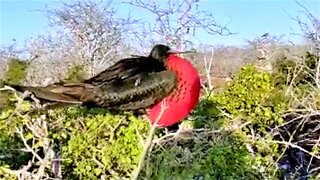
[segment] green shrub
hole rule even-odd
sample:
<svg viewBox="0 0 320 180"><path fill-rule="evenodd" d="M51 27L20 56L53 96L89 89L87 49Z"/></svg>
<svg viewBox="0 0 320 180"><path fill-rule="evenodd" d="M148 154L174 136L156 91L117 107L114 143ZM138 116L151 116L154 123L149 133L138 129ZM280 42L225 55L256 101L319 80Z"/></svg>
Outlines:
<svg viewBox="0 0 320 180"><path fill-rule="evenodd" d="M224 118L219 118L218 120L225 129L235 129L233 136L249 147L254 151L255 162L252 165L256 171L261 171L258 169L265 169L262 176L274 179L277 173L275 164L281 150L277 144L273 143L266 143L274 140L274 135L271 131L272 128L283 124L283 113L288 107L289 98L285 96L283 90L277 88L273 81L271 73L259 72L253 66L249 65L242 68L231 83L227 86L225 90L212 96L211 98L220 110L227 114ZM245 123L246 125L242 127Z"/></svg>
<svg viewBox="0 0 320 180"><path fill-rule="evenodd" d="M316 71L317 63L319 61L319 57L309 52L305 52L307 53L301 57L301 61L297 61L289 59L286 58L288 57L283 56L283 57L276 60L274 66L273 78L276 85L279 86L284 87L284 85L288 85L292 84L296 86L301 86L306 87L303 85L315 85L315 79L314 79Z"/></svg>
<svg viewBox="0 0 320 180"><path fill-rule="evenodd" d="M29 64L28 62L23 60L17 59L10 59L8 65L8 69L5 75L5 79L3 80L7 83L14 84L20 84L23 79L25 78Z"/></svg>
<svg viewBox="0 0 320 180"><path fill-rule="evenodd" d="M148 123L137 118L130 114L122 115L113 115L101 109L70 108L66 113L58 114L54 113L49 117L56 122L58 119L62 120L61 124L56 124L52 129L52 133L51 138L62 144L62 157L66 160L62 162L64 167L63 170L64 176L62 177L69 178L74 177L82 179L98 179L102 176L108 179L112 178L129 177L137 165L139 156L142 149L143 138L148 131Z"/></svg>
<svg viewBox="0 0 320 180"><path fill-rule="evenodd" d="M197 107L192 113L191 115L190 113L189 119L191 119L192 124L194 128L208 128L217 129L221 127L221 121L218 120L221 119L222 116L221 115L219 109L217 109L217 104L211 99L207 97L206 98L202 98Z"/></svg>
<svg viewBox="0 0 320 180"><path fill-rule="evenodd" d="M216 103L218 108L233 116L236 119L240 119L242 123L249 122L251 123L248 126L256 130L257 133L262 133L261 135L266 133L268 128L272 127L272 126L281 124L283 121L281 112L285 110L286 106L287 98L283 94L281 90L276 89L274 84L273 84L271 75L267 73L262 72L258 72L253 66L246 66L241 69L240 73L236 76L234 80L224 91L213 96L212 98ZM224 126L229 127L235 122L229 121L224 121Z"/></svg>
<svg viewBox="0 0 320 180"><path fill-rule="evenodd" d="M0 88L2 88L4 83L11 84L20 84L24 79L26 75L29 64L27 61L16 59L10 59L8 63L8 69L6 72L3 80L0 80ZM13 105L10 103L9 99L11 96L11 94L7 92L3 91L0 91L0 112L1 114L1 109L5 109Z"/></svg>
<svg viewBox="0 0 320 180"><path fill-rule="evenodd" d="M71 108L51 111L46 116L45 120L48 124L49 136L50 142L53 143L57 152L61 152L63 177L67 179L99 179L103 176L107 179L113 178L117 179L121 177L129 177L137 165L145 136L148 132L149 128L148 122L139 119L128 113L120 115L114 115L107 111L99 108L93 109L89 109L78 107L69 107ZM14 115L9 123L5 118L14 111L11 109L1 113L0 117L5 120L0 120L0 158L0 169L4 167L12 169L18 169L27 164L32 157L30 153L22 152L17 149L25 148L20 138L15 132L16 128L23 127L25 136L28 140L28 143L32 143L36 139L25 126L27 122L31 122L29 118L24 119ZM40 141L33 146L41 154L43 145ZM39 117L40 113L35 113L30 116L34 119ZM26 112L26 109L20 112Z"/></svg>
<svg viewBox="0 0 320 180"><path fill-rule="evenodd" d="M207 180L216 179L224 179L228 180L239 179L260 179L261 177L259 173L252 168L252 165L255 160L237 140L229 137L216 134L212 135L207 134L198 139L199 138L185 138L178 141L174 140L170 141L165 145L161 145L155 149L147 164L145 171L142 176L146 179L156 179L160 180L173 179L181 180L188 179L203 179Z"/></svg>
<svg viewBox="0 0 320 180"><path fill-rule="evenodd" d="M67 74L65 79L68 81L75 82L84 80L86 75L85 68L85 66L80 64L75 64L73 65L72 65Z"/></svg>
<svg viewBox="0 0 320 180"><path fill-rule="evenodd" d="M18 151L16 150L23 147L23 144L18 137L8 134L1 133L0 136L0 154L4 156L1 156L0 159L0 166L2 166L6 165L14 169L20 168L21 164L26 164L28 159L32 158L30 153L26 153L21 151Z"/></svg>

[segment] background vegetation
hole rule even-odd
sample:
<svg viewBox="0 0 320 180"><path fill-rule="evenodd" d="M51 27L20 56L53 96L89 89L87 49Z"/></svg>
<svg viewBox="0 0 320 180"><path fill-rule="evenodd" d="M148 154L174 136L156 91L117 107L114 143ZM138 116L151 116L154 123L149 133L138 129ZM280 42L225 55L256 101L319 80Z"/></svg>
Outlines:
<svg viewBox="0 0 320 180"><path fill-rule="evenodd" d="M40 35L29 42L22 53L13 46L1 48L0 131L0 179L190 179L320 179L320 112L320 99L319 95L320 81L320 37L319 20L301 5L308 22L302 22L298 19L294 19L300 26L307 43L303 45L286 44L279 37L268 34L248 41L248 46L244 48L197 46L188 40L189 34L188 28L195 32L199 29L205 29L209 35L231 35L231 31L213 20L213 16L194 8L198 1L183 1L178 4L171 4L170 12L158 5L154 5L148 1L135 1L127 2L132 5L152 12L155 17L155 27L145 27L143 22L132 18L124 19L117 18L111 2L75 1L65 4L59 9L51 9L46 12L54 25L60 28L56 36ZM46 111L42 111L36 103L24 100L27 94L18 94L7 86L3 87L4 83L32 85L44 85L60 81L79 81L98 73L118 59L135 54L147 54L154 43L164 43L181 49L194 48L198 53L184 55L194 63L201 75L203 87L201 101L197 107L179 126L178 130L168 131L158 128L150 144L145 143L151 129L144 116L138 116L129 112L112 113L104 109L96 108L72 107ZM181 16L180 20L189 23L167 24L167 19L186 12L198 16ZM140 158L146 146L150 146L145 159ZM138 38L145 33L154 34L145 39ZM192 22L204 22L196 24Z"/></svg>

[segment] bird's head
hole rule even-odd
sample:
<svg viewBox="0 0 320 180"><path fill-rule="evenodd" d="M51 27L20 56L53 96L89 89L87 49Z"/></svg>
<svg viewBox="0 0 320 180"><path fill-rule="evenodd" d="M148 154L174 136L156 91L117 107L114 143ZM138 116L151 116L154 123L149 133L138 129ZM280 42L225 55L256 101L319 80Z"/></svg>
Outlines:
<svg viewBox="0 0 320 180"><path fill-rule="evenodd" d="M149 55L149 57L151 57L158 60L163 63L165 59L167 59L170 54L175 54L190 53L194 53L194 51L175 51L173 50L169 47L165 45L159 44L158 44L154 46Z"/></svg>
<svg viewBox="0 0 320 180"><path fill-rule="evenodd" d="M154 46L149 55L149 57L151 57L160 61L160 62L164 62L164 61L169 55L171 51L170 47L166 46L167 45L158 44Z"/></svg>

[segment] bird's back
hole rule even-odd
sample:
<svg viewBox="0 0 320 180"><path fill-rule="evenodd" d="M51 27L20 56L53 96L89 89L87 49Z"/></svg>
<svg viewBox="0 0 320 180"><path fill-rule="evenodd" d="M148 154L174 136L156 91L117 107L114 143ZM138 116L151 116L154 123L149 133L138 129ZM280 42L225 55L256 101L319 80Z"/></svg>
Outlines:
<svg viewBox="0 0 320 180"><path fill-rule="evenodd" d="M83 82L85 83L101 85L103 83L110 83L122 81L129 78L135 78L140 75L143 74L154 72L159 72L165 70L164 64L162 64L154 58L141 56L140 57L128 58L123 59L114 64L95 76L88 79Z"/></svg>

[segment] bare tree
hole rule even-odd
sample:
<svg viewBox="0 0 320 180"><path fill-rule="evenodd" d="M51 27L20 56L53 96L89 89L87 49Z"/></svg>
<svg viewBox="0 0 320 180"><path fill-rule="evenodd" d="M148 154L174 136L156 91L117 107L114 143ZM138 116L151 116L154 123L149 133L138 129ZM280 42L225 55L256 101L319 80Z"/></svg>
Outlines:
<svg viewBox="0 0 320 180"><path fill-rule="evenodd" d="M121 26L123 25L119 19L115 18L115 14L116 10L112 7L112 2L107 0L105 5L102 1L75 1L77 2L64 3L62 8L50 10L48 15L52 18L52 22L57 25L62 27L69 32L75 45L78 49L79 55L81 58L86 60L91 76L104 69L106 64L107 65L114 62L119 45L121 41Z"/></svg>
<svg viewBox="0 0 320 180"><path fill-rule="evenodd" d="M309 51L317 57L317 67L315 77L316 85L319 90L320 86L320 61L319 63L320 55L320 19L313 15L313 13L305 6L297 1L295 2L301 7L303 16L299 16L292 19L298 23L300 27L302 34L298 34L303 36L309 46ZM305 18L305 20L304 21L301 17Z"/></svg>
<svg viewBox="0 0 320 180"><path fill-rule="evenodd" d="M266 60L271 59L272 54L278 49L278 45L280 45L283 37L283 35L281 36L272 35L268 33L266 33L264 34L256 37L252 40L247 40L247 42L251 48L255 50L257 53L256 58Z"/></svg>
<svg viewBox="0 0 320 180"><path fill-rule="evenodd" d="M253 62L258 69L259 70L270 72L272 71L272 60L276 59L275 57L279 51L281 47L283 35L279 36L268 34L270 33L266 33L264 34L256 37L252 40L247 40L248 46L249 44L249 49L252 49L254 54L254 62Z"/></svg>
<svg viewBox="0 0 320 180"><path fill-rule="evenodd" d="M28 52L32 58L24 84L33 85L46 85L49 83L57 82L63 77L64 77L68 70L69 64L74 63L73 61L81 59L82 58L77 57L77 52L78 48L72 43L72 41L65 32L58 30L60 31L51 31L45 35L39 35L33 38L26 43L26 48Z"/></svg>
<svg viewBox="0 0 320 180"><path fill-rule="evenodd" d="M8 60L11 58L15 58L17 53L16 46L15 48L15 43L7 46L0 47L0 80L4 79L5 73L7 71L8 67Z"/></svg>
<svg viewBox="0 0 320 180"><path fill-rule="evenodd" d="M47 9L43 12L48 18L50 22L48 30L45 35L40 35L28 41L26 45L28 51L35 60L31 63L25 84L31 84L44 85L63 80L71 68L78 65L84 67L85 78L95 75L103 70L119 59L119 56L122 56L121 49L130 50L124 43L123 34L132 24L138 22L129 18L125 19L116 17L116 11L113 7L112 1L94 1L88 0L84 1L77 1L63 2L60 7L52 9Z"/></svg>
<svg viewBox="0 0 320 180"><path fill-rule="evenodd" d="M211 35L221 35L226 36L232 34L227 27L227 25L220 25L215 21L214 16L210 12L204 11L199 8L199 4L200 0L170 0L161 2L153 0L132 0L130 1L126 1L126 3L150 12L153 17L154 15L154 25L149 25L150 29L151 27L149 36L151 36L154 41L156 37L170 45L175 45L178 49L193 46L193 42L189 39L196 35L198 31L202 30Z"/></svg>
<svg viewBox="0 0 320 180"><path fill-rule="evenodd" d="M302 35L307 42L311 44L311 47L310 47L313 53L314 53L318 56L320 56L320 19L313 15L313 13L305 6L297 1L295 2L301 7L303 16L293 18L293 20L297 22L299 24ZM306 18L306 20L304 20L300 17Z"/></svg>

